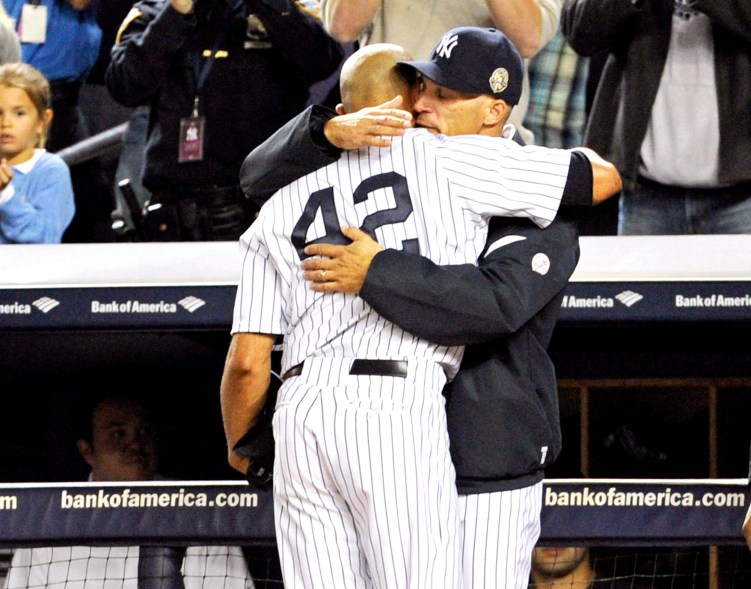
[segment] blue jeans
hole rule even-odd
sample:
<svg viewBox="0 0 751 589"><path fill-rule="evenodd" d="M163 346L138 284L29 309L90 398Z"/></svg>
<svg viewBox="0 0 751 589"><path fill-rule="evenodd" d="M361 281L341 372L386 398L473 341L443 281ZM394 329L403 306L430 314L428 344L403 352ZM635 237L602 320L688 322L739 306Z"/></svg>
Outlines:
<svg viewBox="0 0 751 589"><path fill-rule="evenodd" d="M742 234L751 233L751 183L722 188L702 189L694 189L663 185L646 179L640 179L635 187L623 188L619 202L618 235L673 235L696 234Z"/></svg>

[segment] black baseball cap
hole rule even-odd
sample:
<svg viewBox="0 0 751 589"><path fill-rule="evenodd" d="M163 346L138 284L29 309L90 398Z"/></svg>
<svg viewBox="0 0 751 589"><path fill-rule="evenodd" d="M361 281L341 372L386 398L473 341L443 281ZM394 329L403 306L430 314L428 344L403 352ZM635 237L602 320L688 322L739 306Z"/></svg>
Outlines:
<svg viewBox="0 0 751 589"><path fill-rule="evenodd" d="M502 99L510 105L517 105L521 96L524 71L523 61L516 47L503 33L496 29L467 26L461 26L453 29L444 34L431 53L429 61L400 61L400 65L412 68L440 85L468 94L487 94Z"/></svg>

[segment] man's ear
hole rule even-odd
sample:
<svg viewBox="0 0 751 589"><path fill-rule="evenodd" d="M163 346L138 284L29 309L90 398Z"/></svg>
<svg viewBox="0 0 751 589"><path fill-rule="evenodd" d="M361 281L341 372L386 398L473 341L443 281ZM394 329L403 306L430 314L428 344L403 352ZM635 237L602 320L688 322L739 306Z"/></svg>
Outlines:
<svg viewBox="0 0 751 589"><path fill-rule="evenodd" d="M84 461L91 467L93 468L94 457L93 456L94 453L91 444L85 440L77 440L77 448Z"/></svg>
<svg viewBox="0 0 751 589"><path fill-rule="evenodd" d="M493 127L500 125L501 127L506 123L511 111L511 107L504 100L498 99L494 99L487 110L484 122L486 126Z"/></svg>

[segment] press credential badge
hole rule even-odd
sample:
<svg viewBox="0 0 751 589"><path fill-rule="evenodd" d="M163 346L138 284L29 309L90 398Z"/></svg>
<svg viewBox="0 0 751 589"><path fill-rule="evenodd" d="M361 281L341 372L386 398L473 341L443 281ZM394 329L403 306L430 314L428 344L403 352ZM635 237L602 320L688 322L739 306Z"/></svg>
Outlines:
<svg viewBox="0 0 751 589"><path fill-rule="evenodd" d="M194 107L191 117L182 118L180 121L180 132L178 162L180 163L194 161L201 161L203 158L203 149L205 129L205 117L198 115L198 97L195 98Z"/></svg>
<svg viewBox="0 0 751 589"><path fill-rule="evenodd" d="M38 3L28 3L23 5L21 14L20 25L18 31L20 41L24 43L41 44L45 43L46 39L47 15L47 7Z"/></svg>

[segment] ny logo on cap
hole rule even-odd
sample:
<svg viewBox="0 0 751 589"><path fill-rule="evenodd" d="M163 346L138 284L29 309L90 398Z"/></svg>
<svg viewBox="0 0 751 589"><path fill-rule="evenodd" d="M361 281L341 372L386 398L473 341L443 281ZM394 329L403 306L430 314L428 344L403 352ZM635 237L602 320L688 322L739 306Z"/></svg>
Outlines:
<svg viewBox="0 0 751 589"><path fill-rule="evenodd" d="M451 53L458 43L458 35L454 34L446 33L443 37L438 45L435 50L437 56L447 58L447 59L451 57Z"/></svg>

